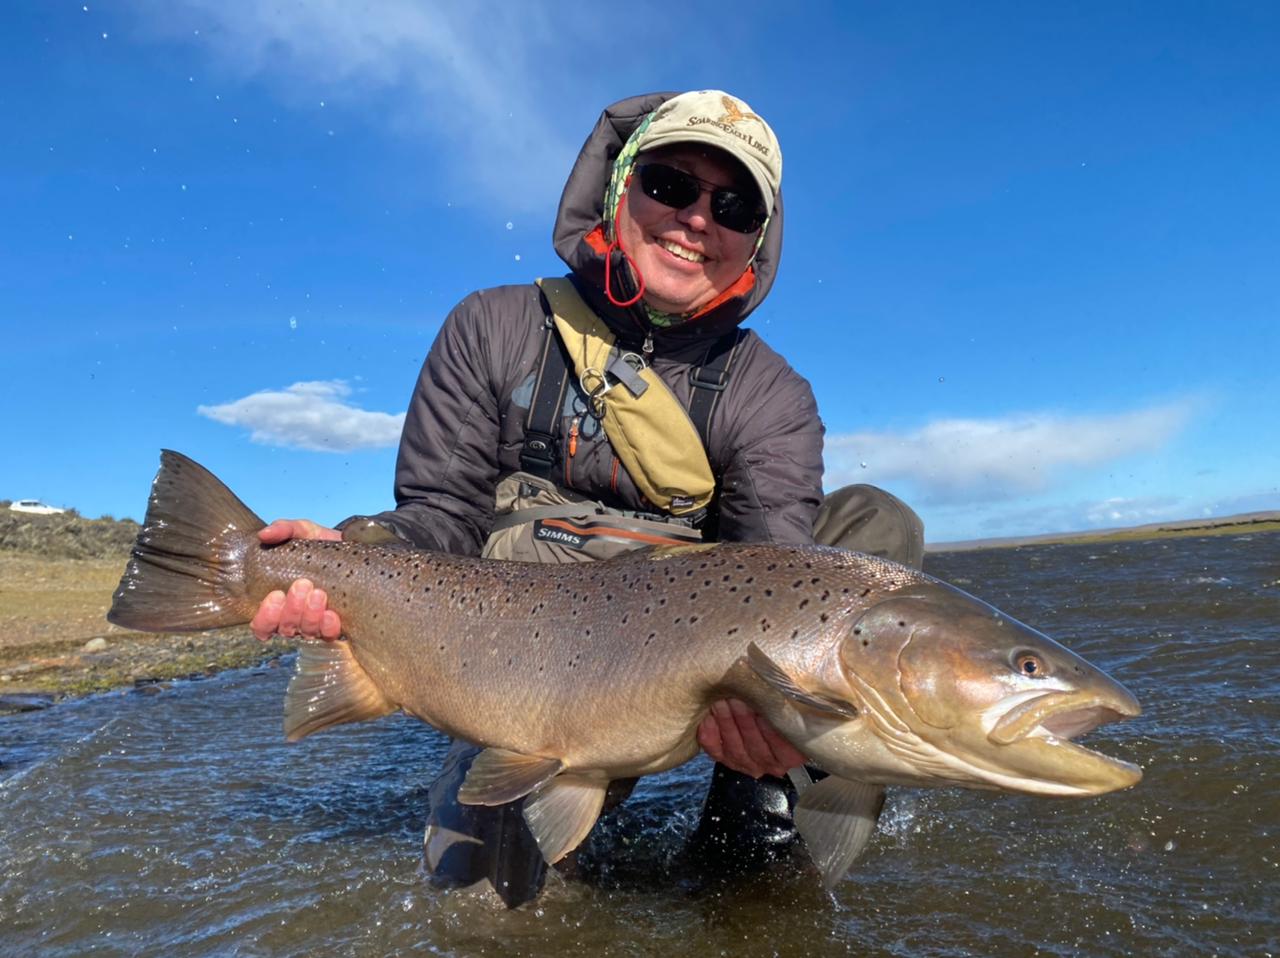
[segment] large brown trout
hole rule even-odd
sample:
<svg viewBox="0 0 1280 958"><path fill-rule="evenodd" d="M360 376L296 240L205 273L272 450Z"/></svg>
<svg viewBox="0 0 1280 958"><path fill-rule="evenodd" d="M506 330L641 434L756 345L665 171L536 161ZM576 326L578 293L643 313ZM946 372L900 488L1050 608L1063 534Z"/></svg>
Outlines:
<svg viewBox="0 0 1280 958"><path fill-rule="evenodd" d="M886 785L958 786L1060 796L1090 796L1133 785L1142 777L1139 768L1075 745L1071 739L1105 722L1139 714L1137 701L1114 680L1058 644L961 591L905 566L832 548L737 544L678 547L596 563L555 566L485 560L399 548L300 539L265 548L256 537L264 523L207 470L177 453L164 451L143 524L108 618L122 627L159 631L201 630L247 623L266 594L304 576L326 590L345 627L344 640L303 642L285 701L285 733L291 741L330 726L404 710L448 734L484 746L458 796L464 803L494 805L524 798L524 815L546 860L554 862L576 847L593 827L610 781L664 771L695 757L695 730L713 702L731 696L747 701L829 777L801 788L795 821L828 886L840 879L871 836Z"/></svg>

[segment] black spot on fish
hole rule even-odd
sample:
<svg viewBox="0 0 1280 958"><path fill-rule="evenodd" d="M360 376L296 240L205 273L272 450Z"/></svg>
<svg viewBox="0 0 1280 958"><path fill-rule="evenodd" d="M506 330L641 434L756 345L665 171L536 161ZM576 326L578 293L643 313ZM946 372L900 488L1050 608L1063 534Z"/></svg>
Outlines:
<svg viewBox="0 0 1280 958"><path fill-rule="evenodd" d="M761 632L763 633L769 631L772 626L768 619L761 619L760 624Z"/></svg>
<svg viewBox="0 0 1280 958"><path fill-rule="evenodd" d="M773 590L766 588L764 591L764 595L767 597L773 597Z"/></svg>
<svg viewBox="0 0 1280 958"><path fill-rule="evenodd" d="M729 636L735 635L740 630L736 626L729 629L726 634Z"/></svg>
<svg viewBox="0 0 1280 958"><path fill-rule="evenodd" d="M800 603L798 608L802 609L806 608L810 601L810 598L804 598Z"/></svg>

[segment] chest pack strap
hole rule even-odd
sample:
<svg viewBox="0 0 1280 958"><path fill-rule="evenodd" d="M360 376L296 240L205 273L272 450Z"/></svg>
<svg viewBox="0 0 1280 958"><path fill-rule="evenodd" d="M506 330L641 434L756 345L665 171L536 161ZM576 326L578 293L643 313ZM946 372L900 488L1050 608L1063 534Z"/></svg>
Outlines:
<svg viewBox="0 0 1280 958"><path fill-rule="evenodd" d="M688 409L690 417L698 431L705 447L710 448L709 436L710 422L719 401L730 381L732 365L737 346L746 335L741 330L735 329L723 335L711 344L701 364L689 369L689 380L693 388Z"/></svg>
<svg viewBox="0 0 1280 958"><path fill-rule="evenodd" d="M548 479L559 462L559 434L571 360L561 339L554 331L549 304L540 293L545 317L543 345L528 414L526 418L523 444L520 455L521 470Z"/></svg>
<svg viewBox="0 0 1280 958"><path fill-rule="evenodd" d="M559 434L572 361L560 336L555 333L551 308L544 295L541 299L546 318L544 339L528 414L526 418L523 447L520 454L521 470L548 479L560 463ZM710 345L701 363L691 367L688 374L692 390L687 411L702 441L704 449L709 448L710 423L721 397L729 384L737 346L745 337L745 332L735 329L721 336Z"/></svg>

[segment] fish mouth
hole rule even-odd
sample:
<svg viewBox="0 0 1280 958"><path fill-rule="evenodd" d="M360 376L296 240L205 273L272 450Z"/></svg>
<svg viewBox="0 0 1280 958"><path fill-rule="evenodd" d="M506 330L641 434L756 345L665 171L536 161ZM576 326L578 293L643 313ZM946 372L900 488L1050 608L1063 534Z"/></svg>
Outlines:
<svg viewBox="0 0 1280 958"><path fill-rule="evenodd" d="M1043 790L1066 794L1098 794L1132 786L1142 778L1142 770L1136 765L1095 752L1071 741L1102 725L1139 715L1141 710L1136 700L1121 688L1109 694L1086 691L1051 691L1026 698L1007 709L991 728L987 737L992 744L1012 748L1021 755L1024 771L1037 771Z"/></svg>

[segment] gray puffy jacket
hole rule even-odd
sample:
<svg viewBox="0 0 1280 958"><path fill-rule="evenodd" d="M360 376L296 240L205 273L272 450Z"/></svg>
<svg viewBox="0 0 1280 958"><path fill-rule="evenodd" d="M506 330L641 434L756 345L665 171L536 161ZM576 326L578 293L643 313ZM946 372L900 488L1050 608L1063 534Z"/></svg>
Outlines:
<svg viewBox="0 0 1280 958"><path fill-rule="evenodd" d="M501 477L520 469L523 434L544 335L545 310L538 288L533 284L480 290L466 297L448 316L425 362L408 409L395 471L396 509L370 518L416 546L469 555L479 555L493 522L495 486ZM811 542L813 522L821 500L822 426L809 384L755 334L748 331L737 347L730 379L709 424L708 458L720 484L718 538L725 541ZM579 155L564 190L553 235L554 245L585 299L615 333L621 346L638 351L650 325L641 305L619 310L603 296L602 201L614 158L641 119L673 94L653 94L624 100L605 110ZM750 289L693 320L669 329L653 329L653 367L682 402L690 400L689 368L702 362L711 343L743 321L768 293L776 271L782 239L781 196L754 264L755 280ZM567 436L576 417L580 434L573 457L566 454L552 479L614 508L650 510L616 459L601 428L568 402L561 437ZM616 253L612 269L615 294L624 302L634 291Z"/></svg>

